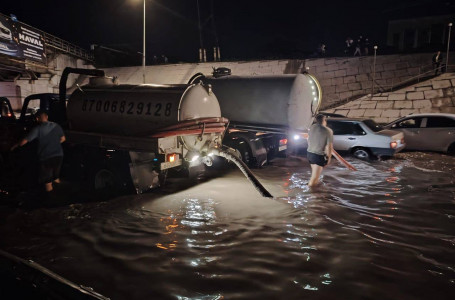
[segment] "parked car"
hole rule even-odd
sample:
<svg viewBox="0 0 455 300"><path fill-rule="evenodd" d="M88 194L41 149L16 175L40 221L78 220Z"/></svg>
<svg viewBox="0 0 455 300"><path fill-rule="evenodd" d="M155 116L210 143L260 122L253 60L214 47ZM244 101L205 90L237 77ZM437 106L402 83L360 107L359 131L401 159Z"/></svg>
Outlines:
<svg viewBox="0 0 455 300"><path fill-rule="evenodd" d="M336 151L352 154L355 157L361 159L372 159L376 157L381 157L392 156L396 153L402 150L405 146L403 133L392 130L385 130L371 119L337 118L332 117L327 119L327 126L333 130L334 136L333 146ZM303 138L298 138L294 135L294 140L299 143L302 147L307 148L307 140Z"/></svg>
<svg viewBox="0 0 455 300"><path fill-rule="evenodd" d="M429 113L425 114L416 114L407 116L396 120L384 126L385 128L397 130L403 133L406 141L406 150L435 151L447 153L451 154L455 154L455 114L433 113Z"/></svg>

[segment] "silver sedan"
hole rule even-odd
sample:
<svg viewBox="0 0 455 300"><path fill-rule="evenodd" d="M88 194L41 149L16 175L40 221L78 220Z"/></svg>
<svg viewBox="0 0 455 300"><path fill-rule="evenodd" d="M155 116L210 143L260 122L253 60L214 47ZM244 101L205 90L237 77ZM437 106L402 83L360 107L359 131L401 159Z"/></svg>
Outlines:
<svg viewBox="0 0 455 300"><path fill-rule="evenodd" d="M385 130L370 119L336 118L331 117L327 121L327 126L333 130L333 146L335 150L344 153L350 153L355 157L361 159L368 159L376 157L389 157L405 148L405 140L401 132L393 130ZM308 144L306 139L300 137L300 135L294 135L293 142L296 148L307 148Z"/></svg>
<svg viewBox="0 0 455 300"><path fill-rule="evenodd" d="M417 114L404 117L385 125L385 128L396 130L403 132L406 142L406 150L433 151L455 154L455 114L433 113L428 113L426 114Z"/></svg>

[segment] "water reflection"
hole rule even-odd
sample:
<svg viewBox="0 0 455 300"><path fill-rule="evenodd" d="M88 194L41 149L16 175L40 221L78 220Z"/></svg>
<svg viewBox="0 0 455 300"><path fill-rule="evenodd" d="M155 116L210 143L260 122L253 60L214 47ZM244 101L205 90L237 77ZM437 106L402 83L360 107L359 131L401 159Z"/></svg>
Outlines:
<svg viewBox="0 0 455 300"><path fill-rule="evenodd" d="M3 216L0 226L1 246L24 257L33 259L76 282L91 286L113 299L205 299L363 299L367 296L372 299L450 299L455 283L455 262L453 254L455 245L455 158L432 154L409 153L399 155L397 159L378 162L349 161L359 170L354 173L335 163L324 170L323 185L320 189L308 189L309 165L282 159L263 169L254 170L263 184L278 197L271 199L258 197L256 192L237 170L206 182L179 189L176 183L154 193L116 199L98 206L82 204L70 207L38 210L28 213L16 212Z"/></svg>
<svg viewBox="0 0 455 300"><path fill-rule="evenodd" d="M178 220L175 216L171 214L170 216L160 218L160 222L163 224L165 229L163 233L166 237L169 240L165 242L160 242L156 243L156 246L161 249L166 250L172 250L176 248L178 243L178 241L176 238L176 232L178 229L180 225Z"/></svg>

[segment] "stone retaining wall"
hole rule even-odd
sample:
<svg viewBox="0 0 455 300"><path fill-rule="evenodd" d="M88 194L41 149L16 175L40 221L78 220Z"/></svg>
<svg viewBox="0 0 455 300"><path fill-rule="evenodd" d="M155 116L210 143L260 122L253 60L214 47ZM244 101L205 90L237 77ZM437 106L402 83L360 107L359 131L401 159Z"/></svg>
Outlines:
<svg viewBox="0 0 455 300"><path fill-rule="evenodd" d="M351 98L367 94L371 94L372 90L373 76L373 56L366 57L344 58L315 59L306 61L305 66L309 67L311 72L317 77L321 84L323 92L323 101L322 106L326 107ZM425 53L423 54L399 55L391 55L377 56L375 70L375 90L386 90L392 86L432 69L431 60L432 54Z"/></svg>
<svg viewBox="0 0 455 300"><path fill-rule="evenodd" d="M348 98L355 97L371 93L372 80L373 56L363 57L321 58L301 60L278 60L243 62L215 62L188 64L177 64L146 66L146 83L166 84L187 83L191 76L199 72L210 76L213 67L226 67L231 69L233 75L247 76L264 75L298 74L308 67L310 72L316 76L322 86L323 98L323 107L335 104ZM377 56L376 67L375 85L385 89L391 85L417 75L422 71L420 67L425 66L425 70L431 69L431 63L432 53L422 53L424 54L388 55ZM120 82L127 83L143 83L142 67L106 68L107 74L119 77Z"/></svg>
<svg viewBox="0 0 455 300"><path fill-rule="evenodd" d="M213 62L203 63L155 65L146 67L146 83L166 84L185 83L196 73L211 74L212 68L227 67L231 69L233 75L247 76L266 75L299 74L308 67L310 72L316 76L321 84L323 97L322 102L324 107L338 103L347 99L371 93L373 56L361 57L322 58L300 60L278 60L239 62ZM376 86L386 88L391 85L416 75L421 71L420 67L425 65L430 68L432 53L396 55L387 55L377 56L376 67ZM49 62L49 69L56 75L44 74L37 80L23 79L16 79L17 95L5 95L17 98L16 109L20 106L24 98L31 94L38 93L57 93L61 73L65 67L93 68L82 61L60 53ZM136 65L135 67L113 68L106 69L106 73L111 76L118 76L121 83L127 83L138 84L143 82L142 67ZM71 87L76 82L77 76L71 75L67 84ZM3 97L7 88L0 86L0 93ZM8 93L14 90L8 85Z"/></svg>
<svg viewBox="0 0 455 300"><path fill-rule="evenodd" d="M333 109L325 110L329 112L340 114L350 117L363 117L375 119L378 123L387 123L404 116L417 113L455 113L455 73L446 73L435 78L402 89L391 93L382 93L374 94L373 97L369 96L365 96L359 99Z"/></svg>

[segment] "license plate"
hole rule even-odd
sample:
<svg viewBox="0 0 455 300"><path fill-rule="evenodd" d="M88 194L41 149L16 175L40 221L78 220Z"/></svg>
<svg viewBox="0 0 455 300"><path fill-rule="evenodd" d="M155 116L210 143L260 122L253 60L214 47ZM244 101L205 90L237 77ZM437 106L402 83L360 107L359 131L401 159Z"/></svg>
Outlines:
<svg viewBox="0 0 455 300"><path fill-rule="evenodd" d="M180 159L176 161L171 163L172 162L165 162L161 163L160 168L162 170L168 169L171 168L182 165L182 159Z"/></svg>
<svg viewBox="0 0 455 300"><path fill-rule="evenodd" d="M284 146L279 146L278 152L279 150L279 152L287 149L287 145L282 145Z"/></svg>

